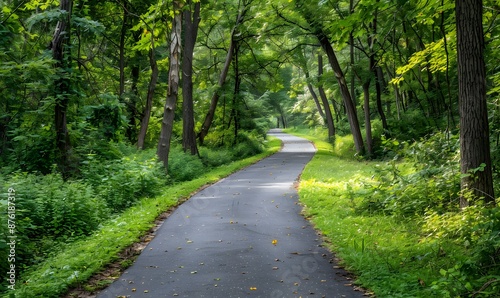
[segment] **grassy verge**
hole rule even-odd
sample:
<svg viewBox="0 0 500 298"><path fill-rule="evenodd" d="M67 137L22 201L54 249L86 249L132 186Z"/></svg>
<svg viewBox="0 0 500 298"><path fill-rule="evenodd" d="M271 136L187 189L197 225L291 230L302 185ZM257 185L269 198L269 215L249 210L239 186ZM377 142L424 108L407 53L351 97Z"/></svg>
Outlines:
<svg viewBox="0 0 500 298"><path fill-rule="evenodd" d="M37 266L27 272L23 272L17 282L15 291L10 291L1 297L46 297L51 298L60 296L67 292L70 288L86 282L92 276L117 259L120 252L139 240L154 224L157 217L165 211L176 205L184 198L188 197L203 186L214 182L279 150L281 143L276 139L271 139L265 153L220 167L194 180L167 187L162 191L162 195L152 198L144 198L136 204L108 222L94 234L88 237L75 241Z"/></svg>
<svg viewBox="0 0 500 298"><path fill-rule="evenodd" d="M304 206L304 213L324 235L327 243L342 261L343 266L357 275L357 283L373 292L379 297L445 297L437 293L433 283L438 283L445 273L443 268L452 268L456 261L464 258L464 251L453 244L426 238L421 231L422 222L419 217L404 219L378 214L359 213L357 207L366 196L363 187L363 183L370 180L378 166L376 162L357 161L353 158L343 156L341 148L333 147L320 136L314 136L314 132L296 130L289 132L312 140L318 149L317 154L306 167L302 175L299 190L300 199Z"/></svg>

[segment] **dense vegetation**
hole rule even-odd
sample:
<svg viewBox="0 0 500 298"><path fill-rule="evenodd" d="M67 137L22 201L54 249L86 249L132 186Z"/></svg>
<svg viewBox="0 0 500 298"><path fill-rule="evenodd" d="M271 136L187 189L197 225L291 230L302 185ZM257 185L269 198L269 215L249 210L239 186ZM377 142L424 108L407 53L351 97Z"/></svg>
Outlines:
<svg viewBox="0 0 500 298"><path fill-rule="evenodd" d="M496 297L500 294L499 271L500 207L485 208L482 204L459 209L460 178L457 154L458 138L437 133L426 141L407 142L385 141L383 145L389 158L384 161L359 162L346 152L345 147L352 147L352 140L340 137L335 147L325 141L328 133L324 130L294 130L290 132L309 138L315 142L318 152L302 174L299 192L305 215L311 219L323 234L328 244L342 261L343 265L357 274L359 283L380 297Z"/></svg>
<svg viewBox="0 0 500 298"><path fill-rule="evenodd" d="M418 289L451 296L487 294L498 290L500 241L496 198L500 168L499 65L500 45L499 6L496 0L483 0L463 10L464 1L337 0L333 1L249 0L203 1L192 0L102 1L89 0L10 0L0 2L0 162L1 206L3 214L0 230L0 272L8 272L9 235L16 235L16 264L18 272L34 268L67 244L91 235L147 198L155 198L218 167L263 152L266 131L271 127L294 127L325 128L324 139L334 146L335 155L355 157L369 165L370 179L350 180L327 171L316 181L323 181L328 193L309 204L322 206L322 212L341 206L346 218L360 218L367 224L378 221L407 229L413 240L427 243L436 256L447 255L428 266ZM384 296L387 280L364 278L370 267L346 255L345 260L360 276L360 282ZM328 150L317 155L332 169L343 164L345 173L363 168L362 163L327 156ZM478 39L479 59L466 64L463 57L470 49L465 30ZM331 237L341 248L348 242L363 251L369 247L368 238L354 239L352 233L345 239ZM387 226L378 231L377 246L385 241L401 245L412 242L383 232ZM416 251L403 255L412 260L427 260L429 250ZM325 212L323 231L336 227ZM9 229L8 218L15 209L15 230ZM391 274L400 273L392 262L388 267ZM478 81L468 81L467 73L474 73ZM387 165L372 168L373 160ZM359 255L363 262L378 259ZM9 206L9 197L15 196L15 206ZM408 272L424 263L415 263ZM333 203L338 196L343 204ZM334 188L340 182L345 188Z"/></svg>

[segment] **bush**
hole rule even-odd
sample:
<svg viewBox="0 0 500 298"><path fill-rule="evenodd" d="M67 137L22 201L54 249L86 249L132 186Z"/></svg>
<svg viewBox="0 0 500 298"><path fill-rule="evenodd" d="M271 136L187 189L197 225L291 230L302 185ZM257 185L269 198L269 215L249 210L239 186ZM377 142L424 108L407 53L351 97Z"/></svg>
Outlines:
<svg viewBox="0 0 500 298"><path fill-rule="evenodd" d="M488 208L481 206L470 206L458 212L452 212L440 215L435 213L429 214L425 219L423 232L427 234L426 241L450 241L465 251L465 255L449 268L440 268L441 278L432 283L432 289L443 297L466 297L470 296L479 297L497 297L500 291L500 207Z"/></svg>
<svg viewBox="0 0 500 298"><path fill-rule="evenodd" d="M458 161L458 150L459 144L457 136L450 136L443 133L437 133L426 140L421 140L410 145L406 143L400 143L394 140L385 140L383 144L395 152L391 154L394 158L384 166L380 166L374 176L374 181L367 181L363 182L366 187L363 191L368 191L368 195L363 193L363 199L357 208L360 212L378 212L405 217L418 214L422 215L431 210L441 213L458 210L458 194L460 190L460 177ZM403 167L396 161L403 156L412 169L407 173L401 172L400 167Z"/></svg>
<svg viewBox="0 0 500 298"><path fill-rule="evenodd" d="M337 136L335 137L334 148L334 154L335 156L344 158L351 159L353 158L356 151L355 152L354 140L352 135L346 135L344 136Z"/></svg>
<svg viewBox="0 0 500 298"><path fill-rule="evenodd" d="M54 243L61 240L89 234L98 227L101 222L109 216L105 202L99 199L91 187L79 181L64 182L61 176L57 174L39 175L23 173L16 173L2 184L15 190L15 223L16 249L16 267L21 269L34 263L50 251L54 251ZM6 244L3 240L0 244L0 256L4 261L8 252ZM5 214L7 207L7 196L5 192L1 199L1 212ZM2 239L7 239L5 227L7 226L6 217L3 217L1 229ZM8 264L1 262L0 269L3 273Z"/></svg>
<svg viewBox="0 0 500 298"><path fill-rule="evenodd" d="M205 172L204 170L204 166L201 160L198 156L189 154L184 152L181 147L172 147L169 157L168 172L170 178L174 181L187 181L192 180L198 177Z"/></svg>
<svg viewBox="0 0 500 298"><path fill-rule="evenodd" d="M110 161L101 161L89 155L82 170L82 174L86 182L92 185L99 197L103 198L109 208L116 212L121 211L135 203L140 197L154 196L166 181L166 175L162 164L158 162L154 154L154 150L150 150L143 153L129 157L124 157L118 160Z"/></svg>
<svg viewBox="0 0 500 298"><path fill-rule="evenodd" d="M228 148L219 148L216 150L210 149L206 147L199 147L199 151L201 159L204 165L211 168L220 166L232 162L234 157L230 149Z"/></svg>

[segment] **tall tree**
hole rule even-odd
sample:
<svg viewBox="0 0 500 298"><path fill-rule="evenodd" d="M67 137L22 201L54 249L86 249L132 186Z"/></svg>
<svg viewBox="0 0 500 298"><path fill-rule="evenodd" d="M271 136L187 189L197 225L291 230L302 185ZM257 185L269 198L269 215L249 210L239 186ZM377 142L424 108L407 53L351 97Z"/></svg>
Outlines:
<svg viewBox="0 0 500 298"><path fill-rule="evenodd" d="M149 57L151 72L148 88L146 100L146 105L145 105L141 121L140 130L138 136L137 147L140 149L144 149L144 145L149 124L152 109L153 105L153 99L158 79L159 71L156 59L154 43L154 37L152 37L151 40L152 47L149 52Z"/></svg>
<svg viewBox="0 0 500 298"><path fill-rule="evenodd" d="M172 29L170 43L170 51L168 83L168 88L166 101L164 107L164 111L157 151L158 158L164 165L167 172L168 170L168 161L170 150L171 140L175 115L176 105L178 97L179 78L181 65L181 42L182 22L181 1L175 0L173 2L173 10L174 16L172 22Z"/></svg>
<svg viewBox="0 0 500 298"><path fill-rule="evenodd" d="M335 127L331 110L326 94L324 90L322 82L323 68L323 58L322 53L318 53L318 89L323 105L325 112L326 122L328 130L328 137L331 138L335 136Z"/></svg>
<svg viewBox="0 0 500 298"><path fill-rule="evenodd" d="M70 47L71 35L71 18L73 1L69 0L61 0L59 7L64 17L60 19L57 23L50 46L53 58L56 62L56 66L58 70L58 78L55 82L55 119L56 141L59 156L58 161L60 169L63 174L67 174L69 163L69 154L71 146L67 124L67 113L71 89L71 81L70 77L71 59Z"/></svg>
<svg viewBox="0 0 500 298"><path fill-rule="evenodd" d="M226 80L231 64L237 43L238 43L237 36L239 33L238 28L244 21L247 13L251 5L244 4L242 8L239 11L233 28L232 28L230 41L229 48L227 51L226 59L220 75L219 77L217 90L213 94L211 100L209 109L206 115L199 133L198 134L198 138L201 144L203 144L205 138L212 124L215 114L218 102L221 94L221 90Z"/></svg>
<svg viewBox="0 0 500 298"><path fill-rule="evenodd" d="M196 141L194 115L193 92L193 54L197 36L200 19L200 2L194 3L194 8L192 8L194 0L187 0L188 9L183 10L183 15L184 25L183 29L184 35L184 41L182 65L183 115L183 136L182 141L184 151L189 151L192 155L196 155L198 152Z"/></svg>
<svg viewBox="0 0 500 298"><path fill-rule="evenodd" d="M364 154L364 146L359 123L357 116L356 108L351 96L344 73L339 63L335 52L327 35L322 26L323 26L314 15L311 6L303 0L296 0L296 4L298 8L311 28L312 32L319 41L328 58L330 64L335 74L335 76L339 85L341 94L343 98L351 131L353 137L356 150L359 154Z"/></svg>
<svg viewBox="0 0 500 298"><path fill-rule="evenodd" d="M489 129L486 95L486 73L484 59L483 10L482 0L456 0L456 17L457 39L460 119L460 138L461 172L463 176L460 187L464 191L471 191L477 198L484 197L485 202L494 202L494 196L490 150ZM462 196L460 202L461 207L466 207L469 203L466 196Z"/></svg>

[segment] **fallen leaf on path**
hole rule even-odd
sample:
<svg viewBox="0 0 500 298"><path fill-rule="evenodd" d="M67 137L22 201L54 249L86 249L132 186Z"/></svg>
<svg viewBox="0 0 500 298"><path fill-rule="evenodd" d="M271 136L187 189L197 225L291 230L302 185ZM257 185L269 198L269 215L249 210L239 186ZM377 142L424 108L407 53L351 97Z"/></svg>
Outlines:
<svg viewBox="0 0 500 298"><path fill-rule="evenodd" d="M278 242L278 240L277 239L273 239L272 242L272 244L276 246Z"/></svg>
<svg viewBox="0 0 500 298"><path fill-rule="evenodd" d="M255 287L250 287L250 290L254 291L258 289Z"/></svg>

